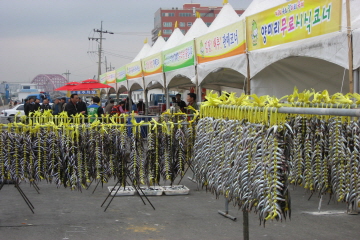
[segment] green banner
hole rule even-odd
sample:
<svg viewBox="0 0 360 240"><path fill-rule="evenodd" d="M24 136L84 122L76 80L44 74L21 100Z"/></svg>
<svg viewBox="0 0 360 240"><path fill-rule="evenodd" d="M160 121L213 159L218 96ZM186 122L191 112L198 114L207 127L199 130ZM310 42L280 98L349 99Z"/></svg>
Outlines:
<svg viewBox="0 0 360 240"><path fill-rule="evenodd" d="M126 67L124 66L115 70L116 82L122 82L126 80Z"/></svg>
<svg viewBox="0 0 360 240"><path fill-rule="evenodd" d="M164 72L167 72L186 67L195 65L194 50L194 41L192 40L188 42L163 52L164 66Z"/></svg>

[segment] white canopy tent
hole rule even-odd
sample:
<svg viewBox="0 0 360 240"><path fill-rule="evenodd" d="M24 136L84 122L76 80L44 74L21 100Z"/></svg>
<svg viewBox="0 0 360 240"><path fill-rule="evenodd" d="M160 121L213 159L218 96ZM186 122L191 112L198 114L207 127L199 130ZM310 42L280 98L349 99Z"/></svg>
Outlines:
<svg viewBox="0 0 360 240"><path fill-rule="evenodd" d="M127 80L127 89L130 90L134 91L135 90L143 89L143 80L141 76L140 78L136 78ZM145 43L140 51L137 55L133 60L132 62L140 61L152 48L146 41ZM161 39L164 41L162 37L159 37L158 40ZM125 87L124 85L123 87ZM119 92L119 89L118 90Z"/></svg>
<svg viewBox="0 0 360 240"><path fill-rule="evenodd" d="M198 64L197 68L198 78L198 85L202 88L207 88L216 90L221 91L223 87L230 87L239 89L244 87L244 79L247 73L246 56L245 54L238 55ZM229 25L239 22L240 18L236 12L231 5L228 3L223 6L223 7L219 14L209 28L207 34L215 31Z"/></svg>
<svg viewBox="0 0 360 240"><path fill-rule="evenodd" d="M190 66L170 71L165 73L166 79L167 79L166 84L168 88L187 88L195 86L196 82L195 77L196 79L195 65ZM195 38L204 34L208 31L208 27L201 18L197 18L182 40L177 44L180 45L194 40Z"/></svg>
<svg viewBox="0 0 360 240"><path fill-rule="evenodd" d="M352 25L353 33L353 51L354 65L354 69L356 69L360 68L360 12L357 13L357 18L353 21Z"/></svg>
<svg viewBox="0 0 360 240"><path fill-rule="evenodd" d="M331 93L340 92L345 93L349 91L348 74L349 63L348 58L349 51L348 45L346 15L346 0L343 0L341 31L293 42L249 52L249 57L251 84L251 92L260 95L272 95L280 97L293 91L294 86L297 86L300 91L307 89L313 88L318 91L326 89ZM254 0L241 17L243 18L276 6L287 3L286 0ZM351 0L352 23L360 13L360 0Z"/></svg>
<svg viewBox="0 0 360 240"><path fill-rule="evenodd" d="M146 57L148 57L154 54L161 53L159 52L164 51L172 48L178 45L180 41L184 38L184 36L179 28L175 28L173 33L171 35L167 41L161 48L162 49L153 49L148 53ZM145 87L149 87L148 86L152 89L157 88L162 88L166 87L165 85L165 81L163 72L159 73L158 73L143 77L145 78Z"/></svg>

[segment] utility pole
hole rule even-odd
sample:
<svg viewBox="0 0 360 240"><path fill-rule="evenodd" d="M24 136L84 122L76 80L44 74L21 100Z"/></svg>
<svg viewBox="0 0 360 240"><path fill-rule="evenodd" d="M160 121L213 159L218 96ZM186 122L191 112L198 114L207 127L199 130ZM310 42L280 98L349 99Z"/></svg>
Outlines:
<svg viewBox="0 0 360 240"><path fill-rule="evenodd" d="M102 29L102 22L104 21L101 21L101 28L99 29L94 29L94 32L96 32L100 33L100 37L98 38L90 38L90 37L87 39L91 40L95 40L99 42L98 55L99 55L98 70L98 80L100 80L101 70L101 61L102 45L102 41L103 39L106 40L104 39L106 38L102 38L102 34L104 33L115 34L112 32L110 32L106 30L104 32Z"/></svg>
<svg viewBox="0 0 360 240"><path fill-rule="evenodd" d="M67 82L69 82L69 75L72 74L68 71L70 70L66 70L66 73L62 73L62 75L66 75Z"/></svg>

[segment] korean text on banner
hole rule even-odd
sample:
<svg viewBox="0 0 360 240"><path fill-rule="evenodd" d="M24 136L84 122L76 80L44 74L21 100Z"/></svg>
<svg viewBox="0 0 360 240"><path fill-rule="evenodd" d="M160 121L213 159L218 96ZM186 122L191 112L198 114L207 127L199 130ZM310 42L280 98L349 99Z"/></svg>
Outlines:
<svg viewBox="0 0 360 240"><path fill-rule="evenodd" d="M106 79L106 84L115 83L116 83L115 72L116 71L112 71L105 73L107 74Z"/></svg>
<svg viewBox="0 0 360 240"><path fill-rule="evenodd" d="M162 71L162 56L161 52L159 52L143 59L142 62L142 66L144 74L144 76L148 76L154 74L163 72Z"/></svg>
<svg viewBox="0 0 360 240"><path fill-rule="evenodd" d="M341 26L341 16L342 0L295 0L287 3L250 16L246 18L247 30L247 42L249 51L286 43L329 33L339 31Z"/></svg>
<svg viewBox="0 0 360 240"><path fill-rule="evenodd" d="M186 67L195 65L194 50L194 42L193 40L163 52L164 65L163 70L164 68L164 72L167 72Z"/></svg>
<svg viewBox="0 0 360 240"><path fill-rule="evenodd" d="M210 33L206 34L195 39L197 60L199 64L203 63L233 56L238 55L245 53L246 48L245 41L245 21L240 21Z"/></svg>
<svg viewBox="0 0 360 240"><path fill-rule="evenodd" d="M124 65L123 67L116 69L115 72L116 82L122 82L126 80L126 69Z"/></svg>
<svg viewBox="0 0 360 240"><path fill-rule="evenodd" d="M135 61L137 62L133 62L126 65L126 78L128 79L132 79L142 77L142 72L141 61Z"/></svg>
<svg viewBox="0 0 360 240"><path fill-rule="evenodd" d="M107 82L107 73L102 74L100 75L100 79L99 82L103 84L106 84Z"/></svg>

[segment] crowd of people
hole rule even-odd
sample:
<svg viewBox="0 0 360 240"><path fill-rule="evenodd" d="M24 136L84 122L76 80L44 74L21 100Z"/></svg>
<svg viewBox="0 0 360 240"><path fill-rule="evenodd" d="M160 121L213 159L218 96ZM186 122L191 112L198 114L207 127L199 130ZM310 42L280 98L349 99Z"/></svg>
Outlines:
<svg viewBox="0 0 360 240"><path fill-rule="evenodd" d="M140 115L144 115L146 106L142 98L138 100L140 101L136 104L130 99L128 98L121 101L117 104L115 104L115 100L110 98L106 103L104 109L100 104L101 101L99 97L96 96L92 97L92 104L88 106L77 94L72 94L70 97L69 102L66 103L66 97L56 98L51 106L47 98L43 99L43 103L40 105L40 100L33 98L25 99L24 110L26 116L28 116L33 112L40 110L40 111L51 110L53 115L57 115L66 110L68 116L73 116L80 113L86 116L95 117L96 115L100 117L102 115L107 114L111 115L127 113L134 111ZM181 99L181 94L177 94L172 100L171 105L176 107L183 112L192 115L193 111L185 107L191 106L198 111L198 107L196 103L196 93L190 93L187 95L187 99L188 105Z"/></svg>

